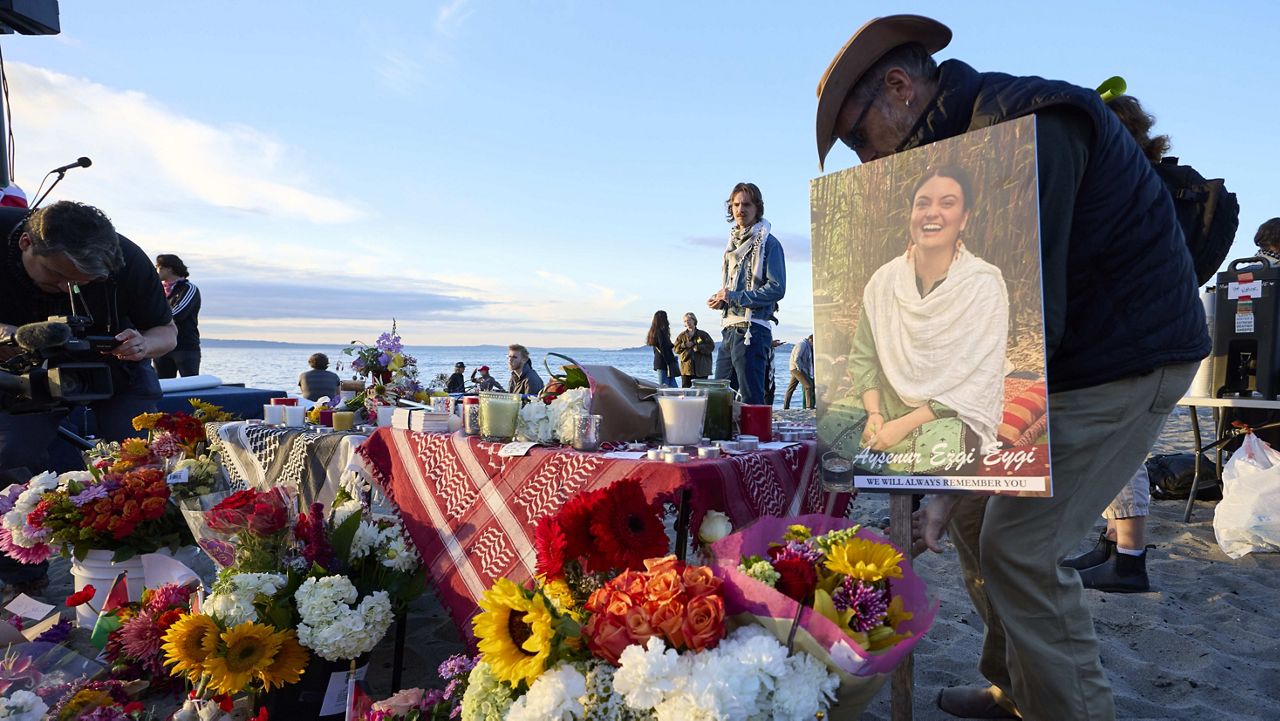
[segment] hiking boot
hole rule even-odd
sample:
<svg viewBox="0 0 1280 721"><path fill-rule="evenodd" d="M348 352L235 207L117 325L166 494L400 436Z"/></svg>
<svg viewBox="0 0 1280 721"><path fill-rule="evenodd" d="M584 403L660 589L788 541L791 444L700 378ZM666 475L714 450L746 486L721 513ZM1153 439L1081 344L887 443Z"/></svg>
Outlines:
<svg viewBox="0 0 1280 721"><path fill-rule="evenodd" d="M1079 571L1100 566L1116 555L1116 542L1108 539L1104 530L1100 535L1098 540L1094 547L1086 553L1062 560L1059 565L1075 569Z"/></svg>
<svg viewBox="0 0 1280 721"><path fill-rule="evenodd" d="M1106 592L1119 593L1137 593L1149 591L1150 586L1145 564L1146 550L1142 554L1137 556L1115 552L1112 562L1079 571L1079 574L1084 587Z"/></svg>

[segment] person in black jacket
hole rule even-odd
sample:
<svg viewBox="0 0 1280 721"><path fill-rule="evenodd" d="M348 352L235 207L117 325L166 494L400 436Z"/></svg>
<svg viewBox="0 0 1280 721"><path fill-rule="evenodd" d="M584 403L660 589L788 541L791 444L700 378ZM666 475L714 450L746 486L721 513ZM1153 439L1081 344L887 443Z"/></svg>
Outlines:
<svg viewBox="0 0 1280 721"><path fill-rule="evenodd" d="M932 19L907 14L874 19L861 27L835 57L819 83L816 132L819 167L838 140L865 162L1026 115L1035 116L1053 497L1048 498L966 495L931 495L913 520L914 551L941 551L944 527L955 543L969 593L987 628L979 668L989 686L945 688L937 704L952 715L977 718L1112 719L1116 711L1077 573L1058 566L1142 462L1210 345L1190 256L1178 226L1170 194L1132 137L1092 90L1042 78L980 72L956 59L937 65L931 56L950 43L951 30Z"/></svg>
<svg viewBox="0 0 1280 721"><path fill-rule="evenodd" d="M652 347L654 356L653 365L654 370L658 372L659 386L676 387L676 378L680 375L679 364L674 351L674 346L671 338L669 321L667 313L663 310L655 311L646 340L646 344Z"/></svg>
<svg viewBox="0 0 1280 721"><path fill-rule="evenodd" d="M171 254L157 255L155 266L160 279L166 288L166 295L177 330L177 344L174 350L154 360L157 373L160 378L174 378L179 375L186 377L199 375L201 356L198 317L201 305L200 291L189 279L189 272L185 264L178 256Z"/></svg>

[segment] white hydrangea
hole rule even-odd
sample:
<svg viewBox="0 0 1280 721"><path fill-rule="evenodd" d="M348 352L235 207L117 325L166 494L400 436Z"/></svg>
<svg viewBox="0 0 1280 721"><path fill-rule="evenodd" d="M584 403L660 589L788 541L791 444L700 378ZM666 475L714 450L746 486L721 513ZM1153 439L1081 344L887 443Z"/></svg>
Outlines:
<svg viewBox="0 0 1280 721"><path fill-rule="evenodd" d="M16 690L0 700L0 719L7 721L40 721L49 709L48 705L38 696L33 692L25 690Z"/></svg>
<svg viewBox="0 0 1280 721"><path fill-rule="evenodd" d="M362 599L356 607L351 607L359 595L355 587L346 576L328 576L318 579L309 577L295 593L295 601L301 621L297 628L299 643L330 661L351 659L369 651L383 638L392 620L392 609L389 596L386 591L376 591Z"/></svg>
<svg viewBox="0 0 1280 721"><path fill-rule="evenodd" d="M261 573L226 574L215 585L213 591L205 600L203 610L221 621L226 625L231 626L246 622L259 620L255 604L260 597L267 598L274 597L288 582L283 574Z"/></svg>
<svg viewBox="0 0 1280 721"><path fill-rule="evenodd" d="M581 718L585 710L580 700L587 692L586 677L572 664L562 663L546 671L535 680L525 695L516 700L508 712L507 721L570 721Z"/></svg>
<svg viewBox="0 0 1280 721"><path fill-rule="evenodd" d="M473 668L468 677L468 684L462 700L461 721L502 721L513 702L511 688L500 682L492 673L488 664L482 661Z"/></svg>
<svg viewBox="0 0 1280 721"><path fill-rule="evenodd" d="M576 417L589 414L590 390L585 388L578 388L568 390L556 398L551 405L558 414L555 426L555 436L562 442L571 442L573 435L573 422Z"/></svg>
<svg viewBox="0 0 1280 721"><path fill-rule="evenodd" d="M522 440L540 443L552 443L557 437L556 429L560 421L561 409L555 402L548 404L536 399L520 408L516 432L518 438Z"/></svg>

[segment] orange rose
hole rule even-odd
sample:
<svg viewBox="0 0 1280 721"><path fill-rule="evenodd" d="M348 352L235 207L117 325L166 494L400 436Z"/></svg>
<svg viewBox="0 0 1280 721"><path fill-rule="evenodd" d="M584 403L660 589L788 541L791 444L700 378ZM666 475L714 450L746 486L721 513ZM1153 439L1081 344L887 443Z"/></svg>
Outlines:
<svg viewBox="0 0 1280 721"><path fill-rule="evenodd" d="M683 583L691 598L708 594L717 591L722 584L721 579L715 577L710 568L706 566L689 566L684 569L683 576Z"/></svg>
<svg viewBox="0 0 1280 721"><path fill-rule="evenodd" d="M678 597L684 589L679 575L673 568L657 572L651 572L645 589L646 597L651 600L663 603Z"/></svg>
<svg viewBox="0 0 1280 721"><path fill-rule="evenodd" d="M624 621L628 632L633 642L641 645L658 631L652 626L649 613L644 606L633 606L627 612Z"/></svg>
<svg viewBox="0 0 1280 721"><path fill-rule="evenodd" d="M604 660L615 666L619 664L619 656L625 648L633 643L625 625L607 617L598 615L592 617L583 630L584 634L587 638L589 648L595 656Z"/></svg>
<svg viewBox="0 0 1280 721"><path fill-rule="evenodd" d="M664 557L648 559L644 561L646 569L650 574L658 573L668 570L674 570L678 571L682 565L673 554Z"/></svg>
<svg viewBox="0 0 1280 721"><path fill-rule="evenodd" d="M710 594L693 599L687 606L682 631L689 648L699 651L714 647L725 634L723 600L720 595Z"/></svg>
<svg viewBox="0 0 1280 721"><path fill-rule="evenodd" d="M637 571L627 570L611 581L609 585L615 589L624 593L635 599L643 598L646 585L648 579L646 574Z"/></svg>
<svg viewBox="0 0 1280 721"><path fill-rule="evenodd" d="M655 605L648 609L650 617L650 623L661 631L663 635L671 646L678 648L684 647L684 639L683 628L685 612L685 607L683 603L673 600L665 604Z"/></svg>

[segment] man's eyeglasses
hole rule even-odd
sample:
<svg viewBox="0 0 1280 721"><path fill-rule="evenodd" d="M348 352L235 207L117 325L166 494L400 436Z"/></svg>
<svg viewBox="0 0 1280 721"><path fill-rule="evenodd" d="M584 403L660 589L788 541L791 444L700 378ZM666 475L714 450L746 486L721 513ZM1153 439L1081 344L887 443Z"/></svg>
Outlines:
<svg viewBox="0 0 1280 721"><path fill-rule="evenodd" d="M882 85L877 83L866 104L847 132L839 137L840 141L855 152L867 146L868 140L862 126L869 112L876 102Z"/></svg>

